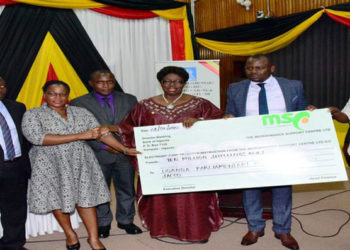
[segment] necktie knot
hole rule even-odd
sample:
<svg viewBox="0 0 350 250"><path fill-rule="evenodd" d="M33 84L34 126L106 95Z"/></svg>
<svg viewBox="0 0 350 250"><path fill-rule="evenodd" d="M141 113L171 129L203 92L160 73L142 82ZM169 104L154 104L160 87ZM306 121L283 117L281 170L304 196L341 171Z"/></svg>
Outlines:
<svg viewBox="0 0 350 250"><path fill-rule="evenodd" d="M259 83L257 84L260 88L264 88L265 83Z"/></svg>
<svg viewBox="0 0 350 250"><path fill-rule="evenodd" d="M103 100L105 104L103 105L109 105L109 98L108 97L104 97Z"/></svg>

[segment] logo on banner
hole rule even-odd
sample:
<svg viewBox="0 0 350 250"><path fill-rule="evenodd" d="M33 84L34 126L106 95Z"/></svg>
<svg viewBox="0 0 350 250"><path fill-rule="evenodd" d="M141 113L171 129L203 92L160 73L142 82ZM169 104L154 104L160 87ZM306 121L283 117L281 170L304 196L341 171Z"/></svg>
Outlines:
<svg viewBox="0 0 350 250"><path fill-rule="evenodd" d="M283 124L292 124L296 129L301 130L304 128L299 127L306 124L309 122L310 114L309 112L305 111L300 111L302 112L294 113L285 113L281 115L275 114L262 116L263 126L274 125L274 124L278 125Z"/></svg>
<svg viewBox="0 0 350 250"><path fill-rule="evenodd" d="M189 81L197 81L197 68L195 67L184 67L187 72L188 72L189 76L188 82Z"/></svg>

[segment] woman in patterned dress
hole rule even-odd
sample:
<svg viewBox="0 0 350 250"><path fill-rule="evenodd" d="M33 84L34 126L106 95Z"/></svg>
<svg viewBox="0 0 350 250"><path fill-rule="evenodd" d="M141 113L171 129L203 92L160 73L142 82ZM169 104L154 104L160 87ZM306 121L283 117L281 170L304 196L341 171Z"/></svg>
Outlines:
<svg viewBox="0 0 350 250"><path fill-rule="evenodd" d="M29 154L32 167L32 174L29 187L29 212L40 214L52 212L63 229L66 236L66 247L70 250L81 248L78 237L71 225L70 215L76 208L83 221L88 233L88 242L93 249L105 249L98 237L97 230L97 220L95 206L110 201L110 194L97 160L92 150L85 141L98 139L116 149L130 155L135 155L137 150L126 148L104 129L98 128L99 124L93 115L85 109L67 105L70 88L66 83L59 81L49 81L43 87L45 102L41 107L28 110L24 115L22 123L23 134L33 145Z"/></svg>
<svg viewBox="0 0 350 250"><path fill-rule="evenodd" d="M212 231L218 230L223 221L218 205L217 193L213 192L208 192L186 193L143 196L139 185L138 194L138 210L143 226L150 230L151 237L171 237L182 241L206 243ZM205 119L214 119L222 117L222 112L215 106L207 100L183 93L183 89L189 77L188 73L183 68L171 66L167 66L158 72L157 77L164 92L164 94L145 99L138 103L119 125L119 131L125 144L134 147L135 145L133 127L174 123L183 123L185 127L190 127L194 122Z"/></svg>

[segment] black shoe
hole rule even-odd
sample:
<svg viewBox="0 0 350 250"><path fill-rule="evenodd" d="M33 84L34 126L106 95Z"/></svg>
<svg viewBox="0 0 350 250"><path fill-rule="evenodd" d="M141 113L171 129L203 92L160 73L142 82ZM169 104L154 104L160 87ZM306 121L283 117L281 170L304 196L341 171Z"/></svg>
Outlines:
<svg viewBox="0 0 350 250"><path fill-rule="evenodd" d="M137 226L133 223L127 224L121 224L119 223L117 224L118 228L123 229L125 230L127 234L141 234L142 232L142 230Z"/></svg>
<svg viewBox="0 0 350 250"><path fill-rule="evenodd" d="M107 226L102 226L98 227L98 234L99 238L105 238L109 237L110 230L111 226L109 225Z"/></svg>
<svg viewBox="0 0 350 250"><path fill-rule="evenodd" d="M78 243L71 245L66 245L66 249L69 250L79 250L80 248L80 243L78 240Z"/></svg>
<svg viewBox="0 0 350 250"><path fill-rule="evenodd" d="M97 249L93 248L93 247L90 242L89 238L88 237L87 242L90 246L92 250L108 250L105 248L106 247Z"/></svg>
<svg viewBox="0 0 350 250"><path fill-rule="evenodd" d="M204 244L208 243L208 239L203 239L205 240L203 240L196 242L200 244Z"/></svg>

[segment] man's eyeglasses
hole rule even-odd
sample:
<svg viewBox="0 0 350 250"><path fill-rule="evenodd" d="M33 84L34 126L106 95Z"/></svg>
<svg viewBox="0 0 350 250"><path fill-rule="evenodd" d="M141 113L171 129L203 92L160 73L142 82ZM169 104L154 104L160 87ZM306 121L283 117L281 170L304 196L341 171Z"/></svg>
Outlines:
<svg viewBox="0 0 350 250"><path fill-rule="evenodd" d="M167 80L162 80L161 83L165 85L171 85L169 84L173 83L177 85L181 85L186 83L182 80L171 80L165 79Z"/></svg>

